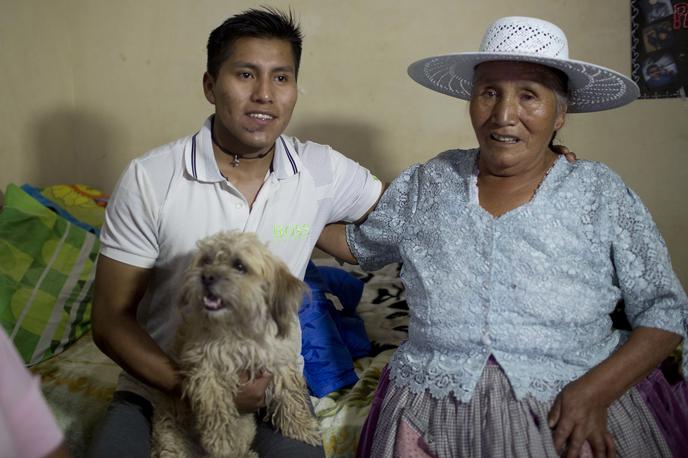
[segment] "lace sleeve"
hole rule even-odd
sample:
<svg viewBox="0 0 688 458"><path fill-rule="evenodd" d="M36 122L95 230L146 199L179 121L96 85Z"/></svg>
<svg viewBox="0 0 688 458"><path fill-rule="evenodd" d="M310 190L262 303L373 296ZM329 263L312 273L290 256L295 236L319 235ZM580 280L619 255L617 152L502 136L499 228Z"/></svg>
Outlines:
<svg viewBox="0 0 688 458"><path fill-rule="evenodd" d="M369 271L378 269L391 262L402 262L399 245L401 237L415 210L418 196L418 177L420 165L414 165L404 171L391 184L382 197L376 208L362 225L358 226L351 225L347 226L347 241L352 252L363 269Z"/></svg>
<svg viewBox="0 0 688 458"><path fill-rule="evenodd" d="M684 337L684 354L686 354L686 329L688 314L688 298L673 270L666 245L648 211L639 198L632 190L626 188L617 202L612 245L612 256L618 282L623 294L627 316L633 328L640 327L653 327L676 333ZM686 362L688 358L684 358L684 374L686 367Z"/></svg>

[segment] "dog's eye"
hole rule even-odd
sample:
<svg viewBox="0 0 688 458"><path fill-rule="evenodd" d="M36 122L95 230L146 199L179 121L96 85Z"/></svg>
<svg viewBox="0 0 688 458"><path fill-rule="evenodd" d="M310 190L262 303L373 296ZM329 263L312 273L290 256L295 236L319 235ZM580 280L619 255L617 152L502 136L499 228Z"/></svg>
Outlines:
<svg viewBox="0 0 688 458"><path fill-rule="evenodd" d="M210 256L206 255L205 255L201 257L199 264L204 265L210 264L212 260Z"/></svg>
<svg viewBox="0 0 688 458"><path fill-rule="evenodd" d="M233 268L237 270L242 273L246 273L247 270L246 269L242 262L240 260L236 259L233 263Z"/></svg>

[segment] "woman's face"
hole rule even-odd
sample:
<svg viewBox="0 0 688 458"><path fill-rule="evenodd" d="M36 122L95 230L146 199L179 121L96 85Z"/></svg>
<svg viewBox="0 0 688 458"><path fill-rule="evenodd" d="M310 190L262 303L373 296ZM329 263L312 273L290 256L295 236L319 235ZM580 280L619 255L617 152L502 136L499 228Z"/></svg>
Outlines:
<svg viewBox="0 0 688 458"><path fill-rule="evenodd" d="M512 169L516 171L521 167L525 167L544 157L549 150L548 145L554 132L563 126L565 109L558 107L558 100L553 88L559 82L555 73L546 67L534 63L497 61L480 64L475 70L474 85L470 106L471 121L480 147L481 158L502 169Z"/></svg>

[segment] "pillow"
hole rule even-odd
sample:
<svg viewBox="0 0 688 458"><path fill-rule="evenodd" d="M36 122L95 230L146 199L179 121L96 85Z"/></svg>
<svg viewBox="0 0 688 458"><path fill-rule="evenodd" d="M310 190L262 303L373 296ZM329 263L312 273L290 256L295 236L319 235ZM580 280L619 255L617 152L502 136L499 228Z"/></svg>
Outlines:
<svg viewBox="0 0 688 458"><path fill-rule="evenodd" d="M312 261L308 264L304 280L310 288L310 294L306 296L299 312L302 334L302 355L304 359L304 373L310 393L318 397L326 395L333 391L352 385L358 381L354 366L354 360L369 355L371 348L363 320L357 315L355 309L361 299L364 285L362 281L343 269L331 267L316 266Z"/></svg>
<svg viewBox="0 0 688 458"><path fill-rule="evenodd" d="M100 191L85 185L75 184L70 185L64 184L51 186L41 189L24 183L21 189L45 206L70 222L98 236L103 222L108 197Z"/></svg>
<svg viewBox="0 0 688 458"><path fill-rule="evenodd" d="M325 396L331 392L356 383L358 378L354 370L353 358L341 337L335 321L331 312L336 312L331 301L326 298L327 286L320 274L318 267L312 261L308 264L304 280L310 288L310 294L306 295L299 311L299 321L301 326L302 342L302 354L304 361L304 374L310 393L317 397Z"/></svg>
<svg viewBox="0 0 688 458"><path fill-rule="evenodd" d="M345 314L354 314L356 307L359 303L363 293L364 285L363 281L357 278L349 272L339 267L323 266L317 266L320 276L325 284L325 288L338 298L343 308L342 312Z"/></svg>
<svg viewBox="0 0 688 458"><path fill-rule="evenodd" d="M364 283L349 272L337 267L318 266L318 270L329 291L338 299L342 307L342 311L329 309L342 340L346 346L354 360L369 355L371 351L371 343L368 337L363 320L356 313L356 308L360 301L363 293Z"/></svg>
<svg viewBox="0 0 688 458"><path fill-rule="evenodd" d="M100 244L96 236L72 224L41 204L15 185L9 185L5 194L5 205L0 217L0 323L5 329L27 365L32 365L63 351L90 328L91 302L95 263Z"/></svg>

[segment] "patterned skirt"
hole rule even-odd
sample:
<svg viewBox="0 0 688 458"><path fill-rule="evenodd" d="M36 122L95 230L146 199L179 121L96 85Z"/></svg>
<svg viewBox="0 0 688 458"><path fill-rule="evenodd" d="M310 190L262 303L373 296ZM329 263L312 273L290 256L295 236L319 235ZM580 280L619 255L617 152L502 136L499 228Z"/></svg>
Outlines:
<svg viewBox="0 0 688 458"><path fill-rule="evenodd" d="M520 401L516 399L507 378L498 364L487 364L470 401L464 404L451 395L436 400L426 391L415 395L406 387L398 387L389 381L389 371L385 369L359 443L358 457L432 457L439 458L470 457L559 457L554 446L552 430L548 427L547 418L551 404L528 397ZM615 440L618 457L671 457L672 454L660 428L642 396L636 388L632 388L611 405L608 411L608 428ZM592 456L592 451L586 442L581 456Z"/></svg>

